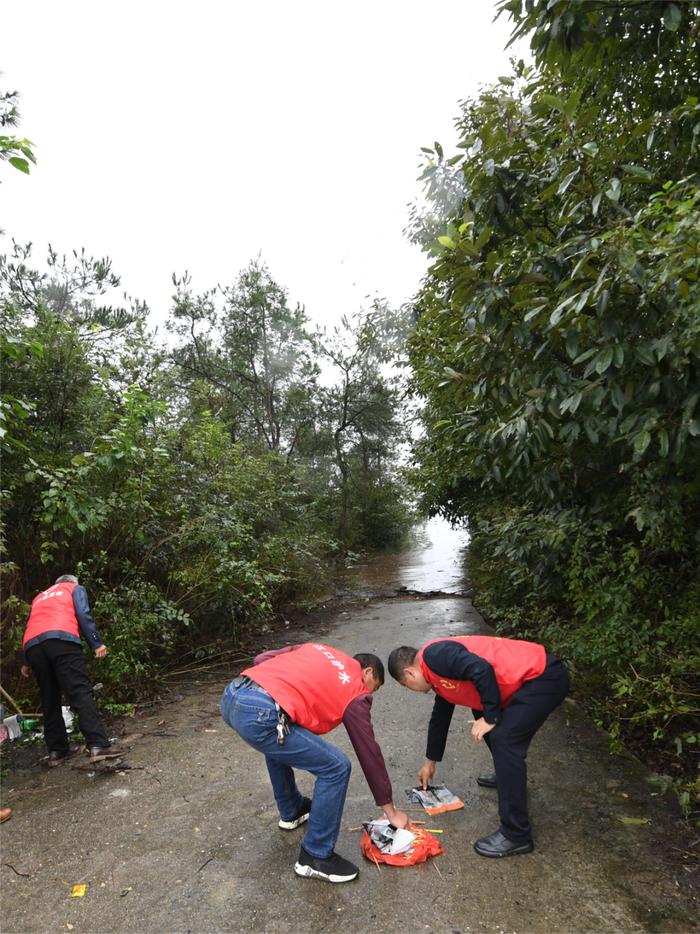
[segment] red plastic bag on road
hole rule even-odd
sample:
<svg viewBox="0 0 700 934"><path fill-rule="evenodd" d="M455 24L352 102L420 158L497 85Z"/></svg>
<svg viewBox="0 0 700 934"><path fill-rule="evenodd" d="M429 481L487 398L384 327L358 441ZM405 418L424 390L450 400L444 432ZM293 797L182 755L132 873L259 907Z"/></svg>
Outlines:
<svg viewBox="0 0 700 934"><path fill-rule="evenodd" d="M361 851L368 860L395 866L410 866L425 861L430 857L442 854L444 850L437 838L426 830L413 828L411 832L416 835L410 851L395 855L384 853L373 843L368 832L364 830L361 840Z"/></svg>

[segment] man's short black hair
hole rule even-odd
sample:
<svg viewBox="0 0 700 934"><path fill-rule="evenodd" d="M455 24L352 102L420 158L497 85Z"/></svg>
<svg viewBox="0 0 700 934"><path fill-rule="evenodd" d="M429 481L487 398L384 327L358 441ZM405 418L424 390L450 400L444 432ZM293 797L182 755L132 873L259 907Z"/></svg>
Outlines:
<svg viewBox="0 0 700 934"><path fill-rule="evenodd" d="M393 650L390 654L388 660L388 669L391 676L400 683L403 681L404 673L406 668L414 664L417 654L417 649L413 647L401 646Z"/></svg>
<svg viewBox="0 0 700 934"><path fill-rule="evenodd" d="M359 662L362 669L370 667L375 678L383 685L385 677L384 666L380 658L372 653L358 653L353 656L355 660Z"/></svg>

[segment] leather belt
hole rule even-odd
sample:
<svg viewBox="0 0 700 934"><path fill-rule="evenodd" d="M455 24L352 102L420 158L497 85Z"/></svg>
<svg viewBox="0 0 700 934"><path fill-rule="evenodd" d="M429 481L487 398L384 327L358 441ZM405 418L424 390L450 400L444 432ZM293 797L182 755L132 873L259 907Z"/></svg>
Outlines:
<svg viewBox="0 0 700 934"><path fill-rule="evenodd" d="M240 675L231 682L234 688L245 688L258 691L265 694L270 694L264 688L248 676Z"/></svg>
<svg viewBox="0 0 700 934"><path fill-rule="evenodd" d="M240 675L232 681L231 686L235 689L247 689L261 692L271 698L274 702L277 715L277 722L276 726L277 738L277 745L283 746L288 735L289 735L292 722L289 716L264 688L248 676Z"/></svg>

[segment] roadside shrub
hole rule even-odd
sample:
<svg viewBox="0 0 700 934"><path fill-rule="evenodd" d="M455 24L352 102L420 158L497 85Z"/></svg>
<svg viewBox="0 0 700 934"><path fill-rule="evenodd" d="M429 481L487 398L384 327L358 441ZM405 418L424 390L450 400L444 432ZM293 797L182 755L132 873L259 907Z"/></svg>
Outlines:
<svg viewBox="0 0 700 934"><path fill-rule="evenodd" d="M106 659L91 661L94 679L105 684L105 697L116 702L139 699L153 694L157 686L159 674L164 659L172 656L186 640L191 619L183 609L164 597L159 588L132 569L118 586L108 590L99 579L91 582L98 594L93 610L98 629L109 651Z"/></svg>

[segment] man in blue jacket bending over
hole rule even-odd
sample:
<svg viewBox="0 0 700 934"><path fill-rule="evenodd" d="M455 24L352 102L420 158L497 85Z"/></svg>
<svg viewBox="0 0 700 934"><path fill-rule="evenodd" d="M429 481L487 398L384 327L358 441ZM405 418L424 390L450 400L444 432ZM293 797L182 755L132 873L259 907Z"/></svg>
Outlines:
<svg viewBox="0 0 700 934"><path fill-rule="evenodd" d="M95 762L118 755L121 751L112 747L96 708L91 681L88 674L81 644L81 633L98 658L105 658L107 651L91 614L86 591L72 574L58 577L55 584L41 593L33 600L23 639L23 651L27 664L22 665L21 673L25 678L34 672L40 688L45 740L49 750L48 765L54 766L80 750L78 746L69 744L61 707L63 694L78 717L79 727L86 741L89 758Z"/></svg>

